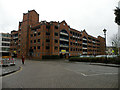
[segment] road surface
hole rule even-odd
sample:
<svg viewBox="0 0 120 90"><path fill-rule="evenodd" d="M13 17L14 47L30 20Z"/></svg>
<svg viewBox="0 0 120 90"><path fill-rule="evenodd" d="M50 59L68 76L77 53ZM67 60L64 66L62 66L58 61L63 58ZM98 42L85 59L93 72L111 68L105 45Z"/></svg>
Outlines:
<svg viewBox="0 0 120 90"><path fill-rule="evenodd" d="M19 64L22 68L17 72L3 77L2 80L2 84L3 88L118 88L118 68L114 67L101 66L93 65L88 64L90 63L74 62L69 62L66 60L45 61L39 61L27 60L25 61L25 65L21 65L21 61L17 60L18 66Z"/></svg>

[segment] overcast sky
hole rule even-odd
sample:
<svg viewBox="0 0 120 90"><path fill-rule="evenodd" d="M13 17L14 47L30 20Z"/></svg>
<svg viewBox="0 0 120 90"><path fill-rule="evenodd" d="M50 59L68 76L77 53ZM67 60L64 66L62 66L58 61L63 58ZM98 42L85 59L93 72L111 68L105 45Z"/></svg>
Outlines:
<svg viewBox="0 0 120 90"><path fill-rule="evenodd" d="M86 30L89 35L92 35L96 37L100 35L103 36L103 30L104 28L107 29L107 45L111 45L110 43L110 39L112 35L117 33L118 29L118 27L116 23L114 23L114 17L115 19L114 10L117 5L118 7L118 1L120 0L0 0L0 32L10 33L10 31L14 30L18 30L18 27L19 21L22 21L23 15L23 13L27 13L29 9L30 10L36 9L35 10L38 12L39 16L39 21L43 20L50 21L61 21L65 20L68 25L70 25L70 27L80 31L84 29Z"/></svg>

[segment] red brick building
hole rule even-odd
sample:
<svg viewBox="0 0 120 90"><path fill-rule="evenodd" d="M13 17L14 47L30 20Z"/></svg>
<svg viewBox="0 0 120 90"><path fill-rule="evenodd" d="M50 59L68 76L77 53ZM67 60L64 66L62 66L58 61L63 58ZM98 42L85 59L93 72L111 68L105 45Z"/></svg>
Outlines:
<svg viewBox="0 0 120 90"><path fill-rule="evenodd" d="M11 30L11 40L10 44L11 42L10 48L11 56L13 56L17 57L18 48L17 50L18 46L18 31L13 30L12 32Z"/></svg>
<svg viewBox="0 0 120 90"><path fill-rule="evenodd" d="M22 56L20 55L25 55L23 56L28 57L32 56L32 58L35 58L42 59L43 56L49 56L54 55L63 56L69 56L88 55L98 55L105 54L105 40L103 37L99 36L97 38L90 35L84 30L82 31L80 31L73 29L69 26L67 24L65 21L60 22L56 22L50 21L52 22L43 21L39 22L39 14L34 10L30 10L32 11L28 11L28 13L24 13L23 16L23 21L21 22L19 22L19 30L17 31L18 35L18 39L17 44L18 44L17 49L17 54L18 58Z"/></svg>

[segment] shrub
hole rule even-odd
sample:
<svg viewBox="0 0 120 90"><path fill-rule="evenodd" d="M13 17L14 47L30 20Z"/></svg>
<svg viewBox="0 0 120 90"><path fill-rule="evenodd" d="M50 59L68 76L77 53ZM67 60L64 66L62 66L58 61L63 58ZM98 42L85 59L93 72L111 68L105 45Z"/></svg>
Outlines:
<svg viewBox="0 0 120 90"><path fill-rule="evenodd" d="M73 57L69 58L69 61L75 61L84 62L88 62L101 63L107 63L120 64L120 58L113 58L99 57Z"/></svg>

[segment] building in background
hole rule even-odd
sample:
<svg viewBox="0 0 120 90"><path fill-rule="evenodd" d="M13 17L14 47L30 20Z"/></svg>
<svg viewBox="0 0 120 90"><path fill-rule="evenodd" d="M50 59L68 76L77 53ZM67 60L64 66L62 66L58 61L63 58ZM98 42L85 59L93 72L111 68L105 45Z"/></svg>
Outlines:
<svg viewBox="0 0 120 90"><path fill-rule="evenodd" d="M11 30L11 43L10 48L11 56L16 57L17 57L17 56L18 48L17 50L18 46L18 40L19 42L18 37L18 31L13 30L12 32Z"/></svg>
<svg viewBox="0 0 120 90"><path fill-rule="evenodd" d="M88 34L85 30L81 31L76 30L72 28L64 21L60 22L52 21L51 22L43 21L39 22L39 14L34 10L30 10L32 11L28 11L28 13L24 13L22 22L19 22L19 27L18 31L12 31L11 33L12 39L11 44L11 48L12 52L16 52L18 58L22 57L20 56L24 56L27 58L31 57L34 58L42 59L43 57L50 56L55 56L66 57L70 56L89 55L101 55L105 54L105 40L102 36L94 37ZM14 49L12 48L15 47Z"/></svg>
<svg viewBox="0 0 120 90"><path fill-rule="evenodd" d="M116 55L117 51L116 49L118 49L114 46L107 46L106 51L107 55Z"/></svg>
<svg viewBox="0 0 120 90"><path fill-rule="evenodd" d="M3 56L10 56L10 47L11 35L8 33L0 33L0 55Z"/></svg>

